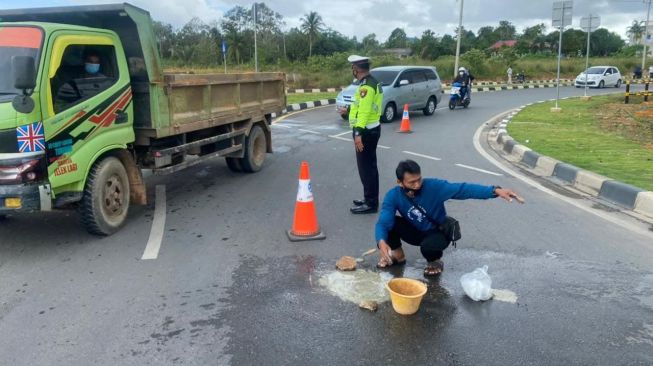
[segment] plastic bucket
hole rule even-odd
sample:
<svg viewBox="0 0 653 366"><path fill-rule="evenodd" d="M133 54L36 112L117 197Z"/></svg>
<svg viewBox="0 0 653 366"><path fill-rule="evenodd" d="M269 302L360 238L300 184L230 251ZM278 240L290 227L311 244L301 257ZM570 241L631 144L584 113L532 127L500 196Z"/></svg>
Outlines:
<svg viewBox="0 0 653 366"><path fill-rule="evenodd" d="M386 288L390 294L391 303L396 312L403 315L410 315L415 313L418 311L423 297L427 291L427 286L418 280L406 278L396 278L391 280L386 284Z"/></svg>

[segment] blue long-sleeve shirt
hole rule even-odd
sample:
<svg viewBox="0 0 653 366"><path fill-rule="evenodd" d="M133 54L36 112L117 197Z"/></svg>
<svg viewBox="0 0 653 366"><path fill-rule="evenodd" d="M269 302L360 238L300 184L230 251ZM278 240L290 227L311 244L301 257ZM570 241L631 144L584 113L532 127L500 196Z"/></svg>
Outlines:
<svg viewBox="0 0 653 366"><path fill-rule="evenodd" d="M450 183L446 180L434 179L424 179L420 192L412 199L416 204L422 207L426 214L439 224L443 223L446 215L446 210L443 203L450 199L464 200L469 199L485 199L494 198L494 186L489 186L466 183ZM381 240L388 241L388 233L394 227L395 213L398 212L417 229L424 232L433 228L431 222L416 207L415 208L400 186L396 186L388 192L384 198L380 215L375 228L375 234L377 243Z"/></svg>

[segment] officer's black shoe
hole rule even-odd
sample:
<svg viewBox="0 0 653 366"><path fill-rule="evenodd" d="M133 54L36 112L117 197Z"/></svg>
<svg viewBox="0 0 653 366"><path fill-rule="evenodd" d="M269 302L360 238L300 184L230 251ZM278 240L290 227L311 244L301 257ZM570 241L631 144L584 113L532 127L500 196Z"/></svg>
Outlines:
<svg viewBox="0 0 653 366"><path fill-rule="evenodd" d="M365 204L365 201L363 200L359 200L355 199L354 201L353 199L353 204L356 206L361 206Z"/></svg>
<svg viewBox="0 0 653 366"><path fill-rule="evenodd" d="M365 203L361 205L356 207L352 207L349 211L353 214L366 214L375 213L378 211L378 207L372 207Z"/></svg>

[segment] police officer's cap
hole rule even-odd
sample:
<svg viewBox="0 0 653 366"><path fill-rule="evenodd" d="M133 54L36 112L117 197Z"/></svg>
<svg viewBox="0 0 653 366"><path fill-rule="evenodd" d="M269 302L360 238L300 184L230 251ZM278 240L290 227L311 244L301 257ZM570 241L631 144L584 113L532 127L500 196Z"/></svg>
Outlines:
<svg viewBox="0 0 653 366"><path fill-rule="evenodd" d="M347 60L351 63L355 65L362 65L367 64L368 66L370 62L370 58L368 57L356 55L350 55Z"/></svg>

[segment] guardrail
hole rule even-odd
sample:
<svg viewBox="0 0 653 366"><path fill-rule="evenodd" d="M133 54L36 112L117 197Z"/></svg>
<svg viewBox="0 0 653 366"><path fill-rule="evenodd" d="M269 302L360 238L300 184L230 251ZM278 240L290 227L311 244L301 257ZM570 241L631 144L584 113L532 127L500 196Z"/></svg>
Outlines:
<svg viewBox="0 0 653 366"><path fill-rule="evenodd" d="M627 81L626 83L625 100L625 104L629 104L630 96L644 96L644 102L648 102L649 95L653 95L653 92L649 91L649 87L650 81L649 79L642 79L644 80L639 80ZM645 84L644 92L630 92L630 84Z"/></svg>

